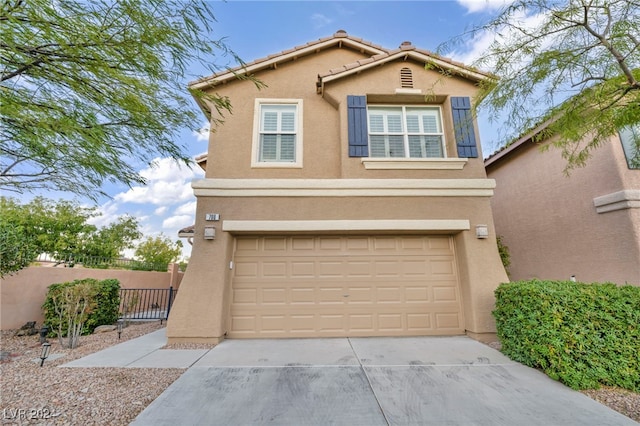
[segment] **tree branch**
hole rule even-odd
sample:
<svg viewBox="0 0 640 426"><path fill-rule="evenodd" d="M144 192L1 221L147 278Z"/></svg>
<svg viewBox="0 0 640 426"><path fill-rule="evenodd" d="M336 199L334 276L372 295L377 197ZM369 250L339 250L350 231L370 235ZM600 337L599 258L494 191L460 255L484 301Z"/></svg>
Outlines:
<svg viewBox="0 0 640 426"><path fill-rule="evenodd" d="M631 71L628 67L625 61L625 57L612 45L604 35L597 32L592 28L588 21L589 6L584 6L584 20L583 25L586 30L593 36L598 39L603 46L611 53L618 63L618 65L627 79L628 83L632 86L637 86L638 84L633 75Z"/></svg>

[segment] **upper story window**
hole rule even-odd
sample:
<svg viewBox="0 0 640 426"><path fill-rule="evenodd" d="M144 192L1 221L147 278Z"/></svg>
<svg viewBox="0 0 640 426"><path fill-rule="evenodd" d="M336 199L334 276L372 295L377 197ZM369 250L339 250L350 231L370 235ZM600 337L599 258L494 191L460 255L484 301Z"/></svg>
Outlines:
<svg viewBox="0 0 640 426"><path fill-rule="evenodd" d="M254 122L253 152L252 167L302 167L302 100L291 99L256 99Z"/></svg>
<svg viewBox="0 0 640 426"><path fill-rule="evenodd" d="M620 138L629 169L640 169L640 123L631 126L627 127L619 131Z"/></svg>
<svg viewBox="0 0 640 426"><path fill-rule="evenodd" d="M383 158L445 158L444 137L442 127L441 112L439 107L387 106L368 106L369 156Z"/></svg>

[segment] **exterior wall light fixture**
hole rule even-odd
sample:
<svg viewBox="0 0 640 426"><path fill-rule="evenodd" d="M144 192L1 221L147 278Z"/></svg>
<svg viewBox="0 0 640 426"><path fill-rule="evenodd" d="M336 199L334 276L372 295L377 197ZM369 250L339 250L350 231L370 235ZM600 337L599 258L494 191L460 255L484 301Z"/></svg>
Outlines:
<svg viewBox="0 0 640 426"><path fill-rule="evenodd" d="M481 225L476 225L476 237L479 239L486 239L489 237L488 226L483 224L479 224Z"/></svg>
<svg viewBox="0 0 640 426"><path fill-rule="evenodd" d="M215 227L211 226L208 226L204 228L204 239L207 240L214 240L215 238Z"/></svg>

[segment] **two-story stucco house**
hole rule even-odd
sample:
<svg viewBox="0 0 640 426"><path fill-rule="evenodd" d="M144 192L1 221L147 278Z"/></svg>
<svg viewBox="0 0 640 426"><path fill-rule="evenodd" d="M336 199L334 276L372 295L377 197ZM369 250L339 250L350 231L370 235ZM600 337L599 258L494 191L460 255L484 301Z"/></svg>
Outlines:
<svg viewBox="0 0 640 426"><path fill-rule="evenodd" d="M514 281L535 278L568 280L572 276L581 281L640 285L640 166L637 162L636 149L632 139L633 133L640 135L640 123L634 127L622 129L607 142L593 152L585 167L573 169L567 177L564 172L567 164L559 149L551 148L541 153L540 146L553 143L553 138L537 143L533 142L536 134L544 129L543 125L488 158L485 163L488 176L496 180L497 186L492 202L497 234L501 235L511 254L510 276Z"/></svg>
<svg viewBox="0 0 640 426"><path fill-rule="evenodd" d="M234 113L221 117L203 101L202 107L214 124L207 155L198 162L206 165L206 178L192 182L197 204L192 256L166 329L170 341L216 342L226 338L453 335L466 333L478 338L495 331L491 313L494 306L493 290L507 278L497 251L490 203L495 181L486 178L476 125L470 111L470 99L476 91L477 83L491 76L417 48L407 41L392 51L341 32L191 83L189 88L229 97ZM249 73L267 85L259 91L252 82L236 78L237 73Z"/></svg>

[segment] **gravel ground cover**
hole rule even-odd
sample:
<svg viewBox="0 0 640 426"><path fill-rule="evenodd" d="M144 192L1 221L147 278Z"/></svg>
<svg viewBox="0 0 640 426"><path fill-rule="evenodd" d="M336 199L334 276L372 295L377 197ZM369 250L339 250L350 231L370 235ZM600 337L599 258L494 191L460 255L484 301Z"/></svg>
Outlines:
<svg viewBox="0 0 640 426"><path fill-rule="evenodd" d="M39 366L40 346L38 336L14 337L14 331L2 331L0 343L0 404L2 424L27 425L35 424L46 425L127 425L145 408L185 371L185 369L119 368L56 368L60 365L124 341L164 327L158 322L134 323L124 330L119 341L115 331L82 337L78 348L72 350L61 348L56 339L48 339L52 344L51 354L62 354L61 358L45 361L44 366ZM597 390L586 390L584 394L640 423L640 394L617 388L604 387ZM165 348L180 349L211 348L209 345L191 344L166 346ZM492 347L499 349L499 344L492 343Z"/></svg>
<svg viewBox="0 0 640 426"><path fill-rule="evenodd" d="M72 350L61 348L56 339L48 339L52 345L51 354L63 354L61 358L52 361L46 360L42 368L39 363L41 348L38 336L14 337L14 331L4 331L1 336L0 349L2 353L0 367L0 405L2 412L2 424L29 425L128 425L147 406L183 373L186 369L116 368L58 368L58 366L121 342L149 333L164 327L158 321L147 323L133 323L123 330L120 341L115 331L80 337L80 346Z"/></svg>

